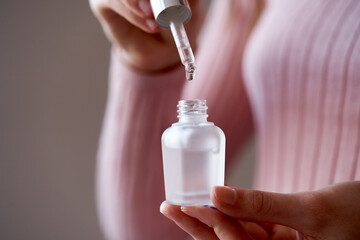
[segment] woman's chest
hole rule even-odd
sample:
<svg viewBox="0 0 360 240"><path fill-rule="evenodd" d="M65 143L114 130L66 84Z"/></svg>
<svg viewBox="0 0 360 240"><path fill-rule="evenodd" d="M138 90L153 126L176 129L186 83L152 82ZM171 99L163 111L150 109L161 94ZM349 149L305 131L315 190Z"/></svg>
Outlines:
<svg viewBox="0 0 360 240"><path fill-rule="evenodd" d="M356 0L333 1L327 0L312 1L308 0L270 0L250 39L246 48L244 60L244 71L246 83L250 97L255 107L259 109L265 106L270 109L275 108L285 111L295 111L305 105L315 105L319 107L312 109L315 113L321 106L329 108L326 113L331 116L339 113L336 109L349 102L348 109L360 108L360 1Z"/></svg>

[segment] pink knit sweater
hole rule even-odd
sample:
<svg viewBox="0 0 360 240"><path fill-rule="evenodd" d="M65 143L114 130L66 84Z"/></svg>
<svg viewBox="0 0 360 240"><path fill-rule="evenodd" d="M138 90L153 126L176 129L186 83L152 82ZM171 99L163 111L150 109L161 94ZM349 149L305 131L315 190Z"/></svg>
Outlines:
<svg viewBox="0 0 360 240"><path fill-rule="evenodd" d="M253 1L237 1L236 6L230 5L231 1L217 0L212 6L199 41L199 49L195 54L197 65L196 79L192 82L186 82L183 68L157 75L145 74L123 65L113 54L111 64L108 102L98 156L97 186L99 213L101 224L108 239L184 239L186 234L159 213L159 205L164 199L164 190L160 141L161 133L176 120L176 104L179 99L206 98L209 108L209 119L224 130L227 141L227 167L234 153L255 130L259 142L255 188L268 191L291 192L316 189L338 182L360 179L360 0L331 1L327 0L269 0L261 18L249 38L248 34L253 16Z"/></svg>

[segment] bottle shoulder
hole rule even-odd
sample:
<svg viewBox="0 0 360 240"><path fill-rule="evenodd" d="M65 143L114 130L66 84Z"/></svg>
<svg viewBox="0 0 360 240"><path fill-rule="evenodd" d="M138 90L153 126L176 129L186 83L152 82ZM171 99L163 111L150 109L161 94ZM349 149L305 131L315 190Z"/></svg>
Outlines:
<svg viewBox="0 0 360 240"><path fill-rule="evenodd" d="M200 127L211 126L215 126L213 122L209 122L205 121L206 122L176 122L171 125L171 127Z"/></svg>
<svg viewBox="0 0 360 240"><path fill-rule="evenodd" d="M223 135L223 131L218 127L211 122L199 123L196 124L182 123L177 122L177 123L172 124L170 127L165 130L163 134L169 134L174 133L179 134L179 132L207 132L210 134L222 133Z"/></svg>
<svg viewBox="0 0 360 240"><path fill-rule="evenodd" d="M222 144L220 143L225 142L225 136L222 130L218 127L212 123L210 124L173 124L172 126L165 130L162 136L162 143L169 147L180 148L184 148L193 147L198 148L195 146L213 145L211 146Z"/></svg>

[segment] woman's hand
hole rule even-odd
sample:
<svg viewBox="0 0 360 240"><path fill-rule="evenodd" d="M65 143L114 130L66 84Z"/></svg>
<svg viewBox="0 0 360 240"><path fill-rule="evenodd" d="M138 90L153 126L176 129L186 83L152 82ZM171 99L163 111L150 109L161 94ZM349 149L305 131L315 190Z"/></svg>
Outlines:
<svg viewBox="0 0 360 240"><path fill-rule="evenodd" d="M292 239L296 239L296 230L302 234L304 239L341 240L360 239L360 181L347 182L330 186L319 190L292 194L283 194L225 187L214 187L211 196L215 207L182 207L170 205L165 202L161 205L161 212L196 239Z"/></svg>
<svg viewBox="0 0 360 240"><path fill-rule="evenodd" d="M176 47L170 31L166 30L161 30L157 25L154 19L150 4L150 0L90 0L91 9L99 20L107 37L113 44L120 59L131 66L141 70L151 72L160 71L176 65L180 62ZM192 10L192 19L186 26L192 47L195 48L196 41L195 40L204 18L204 10L202 0L193 0L190 2Z"/></svg>

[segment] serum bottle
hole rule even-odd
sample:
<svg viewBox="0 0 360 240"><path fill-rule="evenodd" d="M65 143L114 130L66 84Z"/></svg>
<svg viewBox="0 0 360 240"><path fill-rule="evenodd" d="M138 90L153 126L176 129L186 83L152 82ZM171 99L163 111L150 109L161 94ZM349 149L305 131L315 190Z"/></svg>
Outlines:
<svg viewBox="0 0 360 240"><path fill-rule="evenodd" d="M184 206L199 205L211 205L210 193L213 186L224 186L225 158L225 136L222 130L214 125L214 123L207 121L207 109L206 100L197 100L181 100L178 104L178 115L179 121L164 131L161 139L162 143L163 165L165 185L166 201L171 204Z"/></svg>

